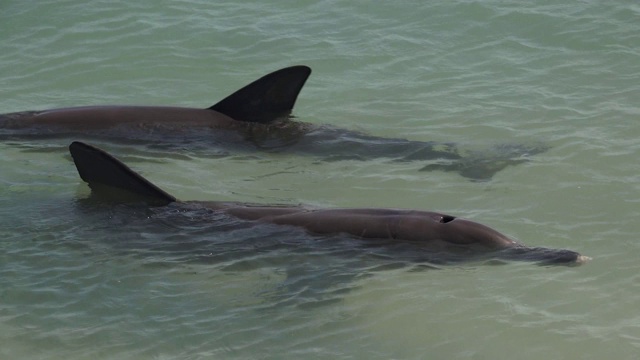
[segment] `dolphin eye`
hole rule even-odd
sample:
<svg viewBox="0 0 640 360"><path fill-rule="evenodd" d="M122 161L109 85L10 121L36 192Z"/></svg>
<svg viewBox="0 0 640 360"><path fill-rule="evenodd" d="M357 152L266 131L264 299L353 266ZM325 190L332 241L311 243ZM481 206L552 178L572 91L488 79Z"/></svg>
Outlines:
<svg viewBox="0 0 640 360"><path fill-rule="evenodd" d="M453 216L447 215L443 215L440 220L440 223L447 223L452 221L456 218Z"/></svg>

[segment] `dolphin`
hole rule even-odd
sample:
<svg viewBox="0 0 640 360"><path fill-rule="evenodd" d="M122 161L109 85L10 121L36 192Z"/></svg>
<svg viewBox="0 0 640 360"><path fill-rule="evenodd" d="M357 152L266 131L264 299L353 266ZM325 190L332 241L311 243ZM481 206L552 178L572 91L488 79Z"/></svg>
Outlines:
<svg viewBox="0 0 640 360"><path fill-rule="evenodd" d="M134 129L140 128L152 130L156 127L161 130L170 131L180 127L233 129L245 127L252 123L260 123L265 124L288 115L293 108L299 93L310 74L310 68L305 66L293 66L270 73L240 89L207 109L164 106L123 106L119 105L74 107L35 111L18 112L0 115L0 128L23 131L24 135L54 136L58 134L81 134L102 133L107 135L106 130L122 128Z"/></svg>
<svg viewBox="0 0 640 360"><path fill-rule="evenodd" d="M236 202L198 201L180 201L155 185L103 150L82 142L75 141L68 147L81 179L90 185L93 194L108 198L113 196L113 190L120 194L128 193L155 207L177 204L187 207L202 207L251 222L267 223L304 228L312 234L336 234L343 233L355 238L365 240L384 240L414 244L425 251L440 252L470 252L490 255L500 259L533 261L542 264L557 264L574 265L586 262L589 258L571 250L529 247L487 226L465 219L442 213L418 210L375 208L313 208L302 206L251 204Z"/></svg>
<svg viewBox="0 0 640 360"><path fill-rule="evenodd" d="M324 161L386 159L402 162L428 161L420 170L454 171L471 180L482 181L491 179L495 173L507 167L528 161L528 157L546 151L545 145L501 145L488 151L467 151L459 149L457 144L381 137L327 125L310 124L292 119L291 112L301 90L311 73L311 69L303 64L274 71L245 86L209 108L203 109L166 106L86 106L0 114L0 139L16 140L83 137L138 144L161 149L201 152L205 155L218 155L232 151L284 152L314 156Z"/></svg>

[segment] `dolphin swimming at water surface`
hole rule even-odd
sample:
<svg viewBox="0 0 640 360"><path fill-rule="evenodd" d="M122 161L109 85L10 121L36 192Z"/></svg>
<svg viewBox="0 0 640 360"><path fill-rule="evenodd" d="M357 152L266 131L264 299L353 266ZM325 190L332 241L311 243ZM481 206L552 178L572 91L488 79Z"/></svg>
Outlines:
<svg viewBox="0 0 640 360"><path fill-rule="evenodd" d="M81 142L74 142L68 147L81 179L88 183L94 194L108 197L113 195L113 189L133 195L152 206L165 206L171 204L202 207L223 213L247 221L300 227L316 234L333 234L344 233L359 239L386 239L392 242L405 242L414 244L423 251L450 252L471 251L475 253L490 254L500 259L533 261L543 264L557 264L574 265L583 263L590 258L569 250L528 247L489 227L466 219L431 211L375 208L353 208L315 209L302 206L249 204L233 202L199 201L188 201L182 202L150 182L118 160L103 150Z"/></svg>
<svg viewBox="0 0 640 360"><path fill-rule="evenodd" d="M211 128L232 129L253 123L266 124L288 115L293 108L299 93L311 72L310 68L303 66L294 66L273 72L240 89L214 105L206 109L165 106L142 106L120 105L88 106L19 112L0 115L0 128L16 130L18 135L20 130L26 135L54 136L60 134L81 134L90 135L94 133L109 136L106 130L117 129L127 129L132 131L138 128L147 128L153 130L156 126L161 130L165 127L176 130L182 128Z"/></svg>
<svg viewBox="0 0 640 360"><path fill-rule="evenodd" d="M312 155L326 161L385 158L397 161L429 161L421 170L434 170L455 171L472 180L487 180L503 168L527 161L527 157L547 150L546 146L501 145L488 152L467 152L450 143L379 137L325 125L316 125L294 120L289 117L300 92L311 73L310 67L299 65L277 70L254 81L212 106L204 109L169 106L142 106L122 105L88 106L0 114L0 139L18 140L52 138L97 138L165 148L169 150L194 150L217 155L222 151L235 150L260 150L264 152L286 152Z"/></svg>

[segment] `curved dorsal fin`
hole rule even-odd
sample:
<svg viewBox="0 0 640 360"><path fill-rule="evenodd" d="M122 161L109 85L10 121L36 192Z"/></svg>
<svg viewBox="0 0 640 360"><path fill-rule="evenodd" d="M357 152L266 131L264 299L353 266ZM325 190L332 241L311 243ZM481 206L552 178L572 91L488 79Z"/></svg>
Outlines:
<svg viewBox="0 0 640 360"><path fill-rule="evenodd" d="M155 204L160 204L165 205L177 201L176 198L170 195L153 184L131 169L123 163L106 152L100 149L81 142L76 141L69 145L69 150L79 174L83 181L87 182L93 191L98 191L101 185L127 191L150 200Z"/></svg>
<svg viewBox="0 0 640 360"><path fill-rule="evenodd" d="M278 118L289 114L293 108L299 93L311 72L310 67L299 65L278 70L264 76L240 89L209 108L224 114L236 120L249 122L268 123Z"/></svg>

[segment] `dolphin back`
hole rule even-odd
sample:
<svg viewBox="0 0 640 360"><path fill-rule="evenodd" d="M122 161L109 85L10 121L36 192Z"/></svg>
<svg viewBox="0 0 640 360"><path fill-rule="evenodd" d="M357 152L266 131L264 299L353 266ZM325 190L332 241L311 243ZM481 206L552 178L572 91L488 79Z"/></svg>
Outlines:
<svg viewBox="0 0 640 360"><path fill-rule="evenodd" d="M259 123L267 123L281 117L289 115L303 86L311 73L311 69L303 65L299 65L281 69L266 75L240 89L209 108L226 115L236 120Z"/></svg>
<svg viewBox="0 0 640 360"><path fill-rule="evenodd" d="M83 181L89 184L93 192L99 192L104 191L109 188L114 189L123 190L143 198L154 204L165 205L177 201L177 199L150 182L124 164L120 161L104 151L95 147L81 142L75 141L68 147L79 174Z"/></svg>

